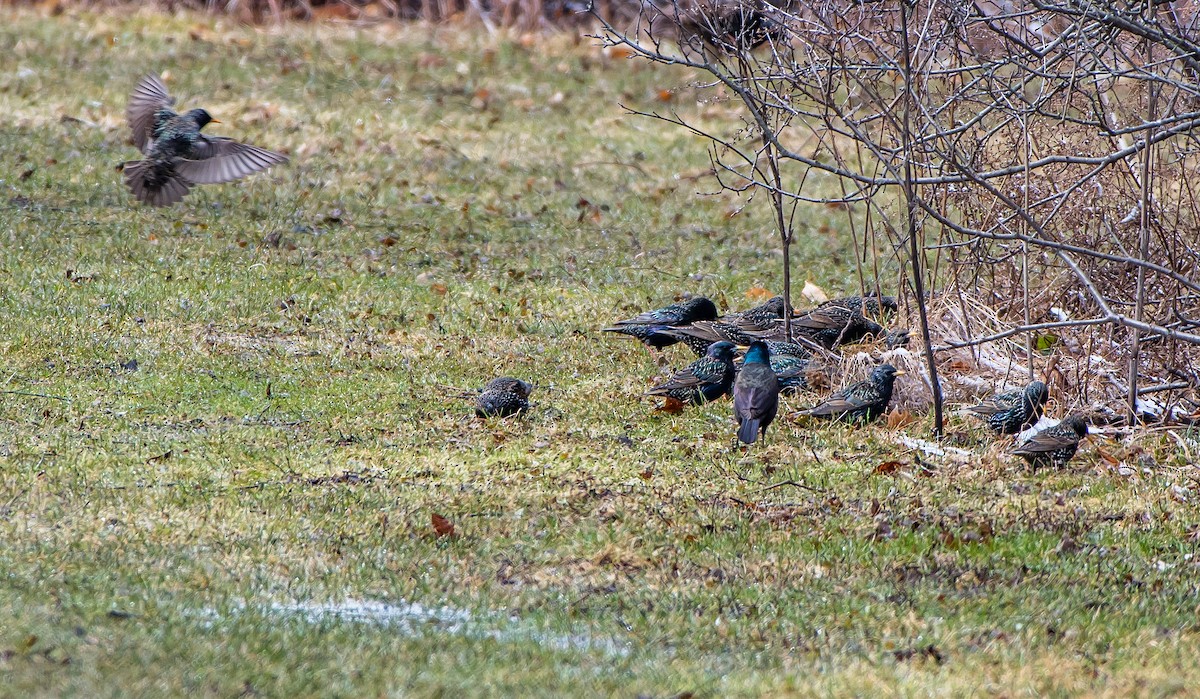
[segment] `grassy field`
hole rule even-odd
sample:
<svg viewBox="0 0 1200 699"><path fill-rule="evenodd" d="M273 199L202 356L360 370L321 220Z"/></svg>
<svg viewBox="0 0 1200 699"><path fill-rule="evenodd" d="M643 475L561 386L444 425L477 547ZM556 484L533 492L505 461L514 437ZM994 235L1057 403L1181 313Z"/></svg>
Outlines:
<svg viewBox="0 0 1200 699"><path fill-rule="evenodd" d="M0 696L813 696L1193 696L1200 677L1196 544L1199 530L1190 435L1087 446L1067 472L1028 472L964 417L953 416L950 432L971 457L918 462L887 427L801 426L781 419L767 448L732 453L728 402L667 416L638 395L690 355L673 347L660 362L634 342L599 333L604 324L691 291L711 295L724 307L747 307L756 286L778 291L779 265L767 216L715 190L702 144L661 123L624 115L620 106L677 110L724 134L740 128L732 104L698 100L688 73L633 64L565 36L538 42L423 27L248 29L201 17L148 14L39 16L6 9L0 32L0 357ZM122 119L127 92L146 71L164 71L182 106L205 105L223 124L210 130L291 153L292 163L239 184L201 187L173 210L136 207L114 167L135 155ZM798 248L799 275L835 292L856 290L843 212L817 209ZM459 394L503 373L534 382L533 408L525 420L476 420ZM455 536L435 536L433 512L453 522ZM1131 467L1118 474L1097 450L1119 454ZM928 438L922 421L904 430Z"/></svg>

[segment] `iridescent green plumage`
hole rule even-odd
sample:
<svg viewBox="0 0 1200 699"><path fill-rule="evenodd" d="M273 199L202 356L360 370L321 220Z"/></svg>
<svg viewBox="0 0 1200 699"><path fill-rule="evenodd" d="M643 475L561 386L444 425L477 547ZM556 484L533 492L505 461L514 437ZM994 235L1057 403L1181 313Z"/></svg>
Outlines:
<svg viewBox="0 0 1200 699"><path fill-rule="evenodd" d="M761 434L765 440L766 430L775 418L778 408L779 383L770 365L769 351L765 343L757 341L750 344L745 357L745 361L734 382L734 416L738 424L737 439L743 443L752 445Z"/></svg>
<svg viewBox="0 0 1200 699"><path fill-rule="evenodd" d="M700 404L716 400L726 395L730 392L736 374L733 362L736 347L730 342L716 342L709 347L706 356L696 360L686 368L676 373L667 382L648 391L646 395L655 395L668 396L684 403Z"/></svg>

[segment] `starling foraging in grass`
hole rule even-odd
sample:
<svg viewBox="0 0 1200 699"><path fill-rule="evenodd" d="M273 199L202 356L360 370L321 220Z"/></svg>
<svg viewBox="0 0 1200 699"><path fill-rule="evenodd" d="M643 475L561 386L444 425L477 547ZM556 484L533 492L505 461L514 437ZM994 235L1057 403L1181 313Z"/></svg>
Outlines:
<svg viewBox="0 0 1200 699"><path fill-rule="evenodd" d="M982 403L968 408L982 418L995 433L1003 435L1018 433L1026 426L1035 422L1040 418L1048 396L1048 390L1046 384L1040 381L1033 381L1023 389L1001 393Z"/></svg>
<svg viewBox="0 0 1200 699"><path fill-rule="evenodd" d="M626 334L636 338L649 347L656 349L661 349L679 342L679 338L662 332L670 328L687 325L697 321L715 320L719 315L712 301L704 297L696 297L686 301L643 313L630 319L618 322L603 331Z"/></svg>
<svg viewBox="0 0 1200 699"><path fill-rule="evenodd" d="M737 325L719 320L717 321L699 321L686 326L664 330L664 333L683 341L699 356L706 356L709 347L714 343L725 341L740 345L748 345L756 339Z"/></svg>
<svg viewBox="0 0 1200 699"><path fill-rule="evenodd" d="M476 404L476 416L481 417L504 417L523 412L528 409L528 400L532 387L529 383L510 377L501 377L492 380L486 385L478 397Z"/></svg>
<svg viewBox="0 0 1200 699"><path fill-rule="evenodd" d="M1082 416L1071 415L1060 422L1037 433L1026 442L1012 450L1012 454L1021 456L1034 467L1049 466L1063 467L1076 453L1079 443L1088 433L1088 425Z"/></svg>
<svg viewBox="0 0 1200 699"><path fill-rule="evenodd" d="M780 394L792 394L808 388L807 374L809 369L809 360L791 355L777 355L772 353L770 357L770 366L776 375L779 386Z"/></svg>
<svg viewBox="0 0 1200 699"><path fill-rule="evenodd" d="M744 330L763 330L773 326L778 321L784 317L786 310L784 299L780 296L776 296L769 299L764 303L745 311L729 313L720 320Z"/></svg>
<svg viewBox="0 0 1200 699"><path fill-rule="evenodd" d="M203 109L194 109L180 115L169 108L175 102L157 76L147 74L137 85L129 100L126 113L134 144L144 153L145 159L125 162L123 167L125 183L141 202L156 206L167 206L181 201L193 185L229 182L287 161L287 156L226 138L202 135L200 130L210 123L221 123Z"/></svg>
<svg viewBox="0 0 1200 699"><path fill-rule="evenodd" d="M667 382L648 391L646 395L658 395L671 397L683 403L692 403L698 405L719 399L730 392L736 372L733 361L736 348L734 344L722 341L714 343L709 347L705 356L693 362L686 368L676 373Z"/></svg>
<svg viewBox="0 0 1200 699"><path fill-rule="evenodd" d="M750 344L745 356L745 361L734 382L734 416L738 423L737 439L746 444L753 444L761 434L765 441L765 432L777 414L780 388L776 375L770 364L770 353L765 343L757 341Z"/></svg>
<svg viewBox="0 0 1200 699"><path fill-rule="evenodd" d="M872 335L876 336L883 335L885 331L883 327L862 315L859 311L840 306L826 306L812 310L791 320L793 339L808 341L826 349L833 349L837 346L856 343ZM750 332L755 338L780 341L786 340L785 325L781 321L767 330Z"/></svg>
<svg viewBox="0 0 1200 699"><path fill-rule="evenodd" d="M813 416L844 420L848 422L869 421L874 419L885 412L892 396L895 377L905 374L890 364L884 364L874 369L868 378L853 384L834 394L820 404L802 413Z"/></svg>

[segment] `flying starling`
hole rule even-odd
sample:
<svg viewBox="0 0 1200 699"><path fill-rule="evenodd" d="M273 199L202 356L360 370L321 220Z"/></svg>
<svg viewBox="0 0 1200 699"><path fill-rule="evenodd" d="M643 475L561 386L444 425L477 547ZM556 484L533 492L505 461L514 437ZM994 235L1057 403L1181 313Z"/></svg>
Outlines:
<svg viewBox="0 0 1200 699"><path fill-rule="evenodd" d="M528 409L528 400L532 387L529 383L510 377L500 377L490 381L481 392L476 401L476 416L481 417L504 417L523 412Z"/></svg>
<svg viewBox="0 0 1200 699"><path fill-rule="evenodd" d="M757 341L750 344L745 356L745 362L734 383L734 416L738 423L737 439L746 444L752 444L758 439L760 432L764 439L767 429L776 416L780 386L770 363L770 353L765 343Z"/></svg>
<svg viewBox="0 0 1200 699"><path fill-rule="evenodd" d="M1019 433L1026 425L1034 423L1040 418L1048 396L1048 390L1046 384L1040 381L1033 381L1023 389L998 394L986 401L969 409L983 419L995 433L1003 435Z"/></svg>
<svg viewBox="0 0 1200 699"><path fill-rule="evenodd" d="M667 382L648 391L646 395L660 395L674 398L683 403L701 404L719 399L730 392L736 372L733 364L735 345L729 342L715 342L708 348L706 356L694 361L686 368L676 373Z"/></svg>
<svg viewBox="0 0 1200 699"><path fill-rule="evenodd" d="M636 338L649 347L656 349L661 349L679 342L679 338L663 333L669 328L687 325L697 321L715 320L719 315L712 301L704 297L696 297L685 301L643 313L628 320L619 321L603 331L626 334Z"/></svg>
<svg viewBox="0 0 1200 699"><path fill-rule="evenodd" d="M801 413L809 415L853 422L873 420L885 411L892 396L895 377L905 374L890 364L884 364L874 369L868 378L853 384L834 394L821 404Z"/></svg>
<svg viewBox="0 0 1200 699"><path fill-rule="evenodd" d="M1021 456L1035 468L1050 465L1062 468L1076 454L1080 440L1088 435L1088 426L1083 416L1071 415L1060 422L1037 433L1026 442L1012 450L1012 454Z"/></svg>
<svg viewBox="0 0 1200 699"><path fill-rule="evenodd" d="M123 167L125 183L141 202L156 206L167 206L181 201L193 185L229 182L287 161L287 156L226 138L202 135L200 130L210 123L221 123L203 109L194 109L180 115L170 109L174 101L159 78L148 74L138 84L130 97L126 112L134 144L144 153L145 159L125 162Z"/></svg>

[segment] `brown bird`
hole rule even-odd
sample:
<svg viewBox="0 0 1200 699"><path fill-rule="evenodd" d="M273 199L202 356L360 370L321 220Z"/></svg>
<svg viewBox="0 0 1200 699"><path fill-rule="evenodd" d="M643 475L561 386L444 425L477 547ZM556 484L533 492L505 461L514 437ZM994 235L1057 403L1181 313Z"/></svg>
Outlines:
<svg viewBox="0 0 1200 699"><path fill-rule="evenodd" d="M203 135L200 130L210 123L221 123L203 109L194 109L180 115L170 108L174 101L157 75L147 75L138 83L129 100L126 115L134 144L145 154L145 159L125 162L123 167L125 183L141 202L156 206L166 206L179 202L194 185L230 182L287 161L287 156L227 138Z"/></svg>

